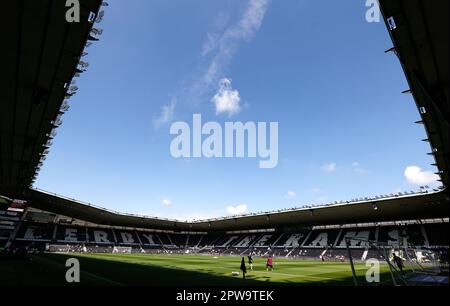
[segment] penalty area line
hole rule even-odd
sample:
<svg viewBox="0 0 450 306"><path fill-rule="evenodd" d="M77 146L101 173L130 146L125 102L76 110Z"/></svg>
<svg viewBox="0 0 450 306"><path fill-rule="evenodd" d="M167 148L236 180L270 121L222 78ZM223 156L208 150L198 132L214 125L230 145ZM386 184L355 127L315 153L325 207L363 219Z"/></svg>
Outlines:
<svg viewBox="0 0 450 306"><path fill-rule="evenodd" d="M335 278L324 277L311 275L297 274L293 274L283 273L272 271L253 271L251 273L271 274L274 274L287 276L305 278L312 278L324 280L334 280Z"/></svg>

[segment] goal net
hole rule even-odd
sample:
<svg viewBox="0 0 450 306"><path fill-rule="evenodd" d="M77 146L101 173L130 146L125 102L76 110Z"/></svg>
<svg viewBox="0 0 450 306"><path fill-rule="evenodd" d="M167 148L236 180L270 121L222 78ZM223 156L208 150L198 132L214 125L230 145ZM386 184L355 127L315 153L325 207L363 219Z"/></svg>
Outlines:
<svg viewBox="0 0 450 306"><path fill-rule="evenodd" d="M431 248L422 246L404 245L394 245L376 243L368 240L353 238L348 238L346 241L346 247L353 278L354 285L393 285L397 286L426 285L426 284L433 285L448 284L448 248ZM359 248L353 248L355 244L359 245ZM357 244L354 240L358 240Z"/></svg>
<svg viewBox="0 0 450 306"><path fill-rule="evenodd" d="M131 253L132 251L132 247L115 246L112 253Z"/></svg>

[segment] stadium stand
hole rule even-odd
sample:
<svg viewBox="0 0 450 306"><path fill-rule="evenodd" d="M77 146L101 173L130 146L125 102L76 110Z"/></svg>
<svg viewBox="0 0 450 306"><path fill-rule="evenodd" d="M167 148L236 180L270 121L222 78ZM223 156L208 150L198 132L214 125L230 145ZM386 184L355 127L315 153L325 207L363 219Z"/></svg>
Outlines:
<svg viewBox="0 0 450 306"><path fill-rule="evenodd" d="M20 220L20 213L15 211L9 211L7 207L0 207L0 241L3 241L6 245L6 242L9 238L13 230L16 228L17 224Z"/></svg>
<svg viewBox="0 0 450 306"><path fill-rule="evenodd" d="M421 117L416 123L424 126L433 159L443 186L437 189L370 197L348 201L338 201L319 206L308 206L191 222L125 214L112 211L32 188L33 183L52 144L56 128L62 124L61 116L67 109L67 99L75 93L69 90L73 79L83 73L81 58L85 47L91 43L93 22L98 19L101 0L80 0L83 11L82 22L69 25L62 19L38 16L64 16L64 1L56 1L49 11L35 1L21 1L23 8L14 1L6 1L3 8L6 26L2 33L5 41L15 41L21 36L21 44L11 44L10 48L0 48L4 71L0 87L3 97L0 107L0 194L7 197L0 196L0 247L19 254L26 252L99 253L127 252L138 253L195 253L221 255L247 255L334 260L345 260L349 249L356 260L370 257L381 258L378 246L404 250L407 256L418 259L428 256L427 250L434 249L448 262L448 216L449 195L447 189L449 178L448 151L448 113L449 109L448 46L448 37L448 1L379 0L385 22L393 43L391 50L400 61L409 85L405 92L412 93ZM14 198L27 201L28 209L17 202L13 206ZM37 50L42 56L33 56L23 50ZM28 76L43 75L38 82ZM29 35L22 36L18 28L28 31ZM8 27L18 21L21 27ZM15 98L18 91L20 98Z"/></svg>
<svg viewBox="0 0 450 306"><path fill-rule="evenodd" d="M449 231L445 224L441 223L437 223L433 224L427 224L426 227L429 233L433 233L428 235L427 236L428 244L432 247L436 247L446 245L448 245L449 239Z"/></svg>
<svg viewBox="0 0 450 306"><path fill-rule="evenodd" d="M73 225L57 223L71 218L33 209L24 214L23 221L17 224L16 235L12 244L13 249L25 248L34 252L89 253L189 253L210 254L223 256L230 255L242 255L266 256L271 255L277 257L318 259L342 261L348 256L347 247L351 249L356 260L371 256L379 257L379 255L369 249L372 244L399 249L414 248L418 251L425 249L448 249L448 219L437 219L369 224L354 224L330 226L314 226L296 231L268 230L235 233L231 232L180 232L117 227L89 224L82 226L83 220L72 219ZM56 220L51 222L43 222L43 220ZM418 256L415 251L411 256ZM434 237L430 241L428 237Z"/></svg>

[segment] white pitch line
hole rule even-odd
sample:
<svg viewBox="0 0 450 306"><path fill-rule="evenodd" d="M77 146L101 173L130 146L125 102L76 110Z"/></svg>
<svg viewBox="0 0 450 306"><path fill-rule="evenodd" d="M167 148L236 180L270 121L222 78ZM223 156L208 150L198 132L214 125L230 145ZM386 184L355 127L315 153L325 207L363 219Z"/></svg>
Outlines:
<svg viewBox="0 0 450 306"><path fill-rule="evenodd" d="M287 276L298 277L313 278L327 280L335 280L335 278L324 277L309 275L305 275L293 274L283 273L271 271L272 272L264 271L251 271L254 273L272 274L284 275Z"/></svg>

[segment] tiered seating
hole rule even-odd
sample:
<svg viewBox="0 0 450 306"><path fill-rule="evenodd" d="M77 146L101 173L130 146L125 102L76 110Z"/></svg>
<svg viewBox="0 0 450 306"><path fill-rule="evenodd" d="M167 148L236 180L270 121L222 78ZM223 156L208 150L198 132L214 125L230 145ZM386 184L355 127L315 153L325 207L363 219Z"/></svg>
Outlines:
<svg viewBox="0 0 450 306"><path fill-rule="evenodd" d="M56 225L56 235L55 240L56 242L65 243L79 243L83 242L84 243L88 241L88 239L87 235L88 231L84 227L80 227L63 225Z"/></svg>
<svg viewBox="0 0 450 306"><path fill-rule="evenodd" d="M2 204L0 204L0 246L4 246L12 233L18 224L22 215L22 212L16 211L12 211L8 210L9 206Z"/></svg>
<svg viewBox="0 0 450 306"><path fill-rule="evenodd" d="M156 247L162 247L161 241L159 237L156 233L148 232L136 232L143 247L149 248Z"/></svg>
<svg viewBox="0 0 450 306"><path fill-rule="evenodd" d="M222 234L218 234L212 233L213 234L203 235L200 242L198 246L200 247L211 246L216 243L216 241L222 237L223 236Z"/></svg>
<svg viewBox="0 0 450 306"><path fill-rule="evenodd" d="M169 237L170 237L170 241L175 245L182 248L185 248L187 243L188 235L184 234L170 234Z"/></svg>
<svg viewBox="0 0 450 306"><path fill-rule="evenodd" d="M333 246L335 243L337 238L340 231L339 229L327 229L325 230L315 230L311 232L311 233L304 243L303 247L312 248L324 248Z"/></svg>
<svg viewBox="0 0 450 306"><path fill-rule="evenodd" d="M234 243L241 239L242 239L243 235L224 235L214 242L214 247L219 248L225 248L230 246Z"/></svg>
<svg viewBox="0 0 450 306"><path fill-rule="evenodd" d="M365 248L369 246L369 241L376 241L376 234L377 230L373 227L369 228L363 228L347 229L343 229L334 247L341 248L345 248L347 242L351 248Z"/></svg>
<svg viewBox="0 0 450 306"><path fill-rule="evenodd" d="M441 223L437 224L428 224L424 225L427 235L428 241L430 246L448 246L449 244L449 224L447 223Z"/></svg>
<svg viewBox="0 0 450 306"><path fill-rule="evenodd" d="M204 235L198 235L200 234L194 235L195 234L190 234L188 238L188 242L187 246L190 247L194 247L198 246L199 242L201 242L202 238L204 238Z"/></svg>
<svg viewBox="0 0 450 306"><path fill-rule="evenodd" d="M275 244L272 246L277 247L281 247L285 244L287 240L290 236L291 233L283 233L277 238L280 238L274 241Z"/></svg>
<svg viewBox="0 0 450 306"><path fill-rule="evenodd" d="M166 233L157 233L156 235L164 246L175 246L173 242L171 240L168 234Z"/></svg>
<svg viewBox="0 0 450 306"><path fill-rule="evenodd" d="M89 228L88 231L88 242L98 244L107 245L111 245L116 243L115 239L115 235L113 233L112 229L93 228Z"/></svg>
<svg viewBox="0 0 450 306"><path fill-rule="evenodd" d="M51 241L54 227L54 225L49 223L24 222L23 222L17 233L16 240L37 241Z"/></svg>
<svg viewBox="0 0 450 306"><path fill-rule="evenodd" d="M261 235L259 234L250 234L248 235L244 235L239 238L239 240L237 240L233 241L232 246L238 248L248 248L252 246L259 239Z"/></svg>
<svg viewBox="0 0 450 306"><path fill-rule="evenodd" d="M117 244L122 245L129 246L136 245L140 245L139 238L136 232L132 231L123 231L125 230L118 231L116 230L114 231L117 242Z"/></svg>
<svg viewBox="0 0 450 306"><path fill-rule="evenodd" d="M379 227L378 244L383 245L394 247L399 247L407 245L407 239L408 237L407 232L407 228L404 226L388 226L384 227Z"/></svg>
<svg viewBox="0 0 450 306"><path fill-rule="evenodd" d="M420 246L425 246L429 243L426 241L426 237L423 234L423 226L421 225L409 225L406 227L407 237L407 242L409 245ZM434 235L435 234L431 235L434 236Z"/></svg>
<svg viewBox="0 0 450 306"><path fill-rule="evenodd" d="M277 233L266 233L262 235L253 243L255 244L251 245L255 248L266 248L272 246L278 239L283 234Z"/></svg>
<svg viewBox="0 0 450 306"><path fill-rule="evenodd" d="M31 247L36 250L55 252L95 252L108 253L125 247L127 252L138 253L174 254L179 253L205 253L215 255L243 255L266 256L270 255L284 257L297 258L320 259L322 255L325 260L340 260L348 255L345 240L350 237L349 244L355 259L368 258L378 258L382 257L371 244L381 246L379 250L383 250L383 245L390 250L414 246L408 256L414 259L418 251L425 250L430 247L443 247L448 249L448 223L432 224L414 224L399 226L386 226L372 227L316 229L309 231L291 232L283 233L279 232L236 234L222 234L218 233L204 234L190 234L138 231L96 227L90 228L68 225L34 222L23 222L17 233L15 245L21 247Z"/></svg>

